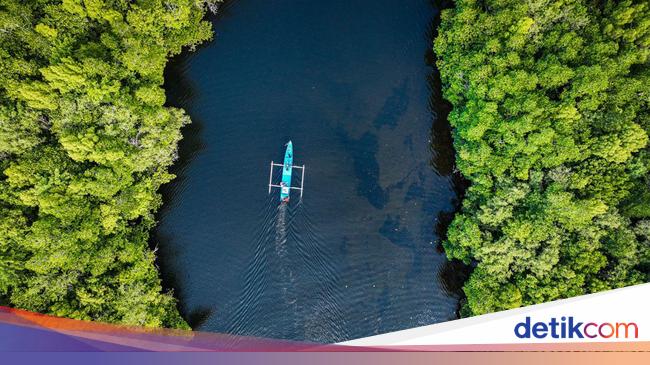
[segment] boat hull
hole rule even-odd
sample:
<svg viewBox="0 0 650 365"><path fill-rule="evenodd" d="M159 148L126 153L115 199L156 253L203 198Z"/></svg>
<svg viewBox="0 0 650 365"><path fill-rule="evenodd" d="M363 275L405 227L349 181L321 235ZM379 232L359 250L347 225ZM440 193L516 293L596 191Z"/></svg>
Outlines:
<svg viewBox="0 0 650 365"><path fill-rule="evenodd" d="M292 174L293 152L292 142L288 141L285 152L284 161L284 165L282 171L282 178L280 192L280 199L284 202L288 202L290 197L291 184Z"/></svg>

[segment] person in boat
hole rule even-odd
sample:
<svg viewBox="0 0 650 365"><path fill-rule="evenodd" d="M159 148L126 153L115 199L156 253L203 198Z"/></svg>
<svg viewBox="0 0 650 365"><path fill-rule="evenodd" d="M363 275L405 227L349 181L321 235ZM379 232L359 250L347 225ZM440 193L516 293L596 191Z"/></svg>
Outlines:
<svg viewBox="0 0 650 365"><path fill-rule="evenodd" d="M287 186L285 182L283 181L280 182L280 187L283 188L285 188ZM283 197L282 202L287 203L289 202L289 198L288 196L284 198Z"/></svg>

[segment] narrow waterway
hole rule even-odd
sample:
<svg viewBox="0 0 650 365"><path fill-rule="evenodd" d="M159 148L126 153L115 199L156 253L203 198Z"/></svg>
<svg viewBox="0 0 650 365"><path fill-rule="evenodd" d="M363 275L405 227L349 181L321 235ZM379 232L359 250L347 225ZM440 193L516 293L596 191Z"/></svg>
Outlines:
<svg viewBox="0 0 650 365"><path fill-rule="evenodd" d="M215 40L174 60L167 70L166 86L170 105L184 107L194 122L184 129L179 160L172 171L179 177L163 189L165 204L158 216L159 224L152 241L159 246L159 263L165 284L175 290L183 316L198 330L277 338L333 342L455 319L462 277L439 249L439 229L457 207L458 189L453 176L453 151L430 50L439 9L435 2L420 0L343 0L325 1L240 0L226 2L214 20ZM266 194L270 160L282 161L286 141L293 140L295 165L306 165L303 201L294 195L289 206L279 205L278 192Z"/></svg>

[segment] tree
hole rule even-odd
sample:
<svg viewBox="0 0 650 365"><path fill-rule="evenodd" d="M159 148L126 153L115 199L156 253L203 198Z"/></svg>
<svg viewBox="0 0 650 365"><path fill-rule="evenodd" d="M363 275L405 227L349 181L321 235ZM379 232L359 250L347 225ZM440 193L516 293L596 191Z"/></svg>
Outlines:
<svg viewBox="0 0 650 365"><path fill-rule="evenodd" d="M459 169L472 184L468 190L461 211L451 224L444 246L449 258L475 264L475 269L465 286L467 302L461 313L467 315L479 314L648 281L648 247L644 220L650 213L647 148L650 129L650 96L648 86L650 71L650 6L646 1L596 2L586 0L526 1L505 0L489 1L458 0L454 9L445 10L435 45L445 96L454 106L449 118L453 131Z"/></svg>
<svg viewBox="0 0 650 365"><path fill-rule="evenodd" d="M2 0L0 18L0 111L0 301L22 308L67 317L149 326L188 327L178 313L172 293L162 291L153 253L148 247L149 231L155 223L153 214L160 205L159 187L173 178L166 170L174 160L181 127L190 121L182 110L164 106L163 71L169 57L212 38L211 24L202 20L206 3L189 0L158 0L131 2L95 0L31 1Z"/></svg>

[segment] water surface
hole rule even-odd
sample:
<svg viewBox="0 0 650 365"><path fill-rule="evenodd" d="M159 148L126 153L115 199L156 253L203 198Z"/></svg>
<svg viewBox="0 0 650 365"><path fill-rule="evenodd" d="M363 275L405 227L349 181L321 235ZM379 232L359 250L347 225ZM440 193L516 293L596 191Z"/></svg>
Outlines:
<svg viewBox="0 0 650 365"><path fill-rule="evenodd" d="M372 0L340 1L293 1L243 0L228 2L213 19L216 36L212 42L175 60L167 71L168 104L185 108L194 122L184 129L179 160L173 171L179 177L163 189L165 201L153 241L159 245L159 262L165 283L175 289L183 316L198 330L267 337L333 342L455 319L459 295L454 271L438 248L437 224L455 210L458 198L452 174L454 156L436 85L436 75L429 56L438 8L429 1ZM288 207L278 203L278 193L266 194L270 160L281 161L286 141L294 142L294 164L306 165L304 199L299 201L297 193Z"/></svg>

